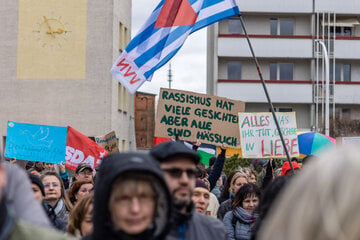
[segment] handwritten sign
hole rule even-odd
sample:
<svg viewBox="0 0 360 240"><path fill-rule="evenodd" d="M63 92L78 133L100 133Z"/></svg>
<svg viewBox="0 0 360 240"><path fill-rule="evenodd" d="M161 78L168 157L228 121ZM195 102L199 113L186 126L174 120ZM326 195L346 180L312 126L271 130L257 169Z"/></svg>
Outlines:
<svg viewBox="0 0 360 240"><path fill-rule="evenodd" d="M176 134L181 140L194 141L199 140L203 143L218 145L224 144L229 147L240 148L240 138L238 124L238 113L245 111L245 105L243 102L215 96L171 89L166 89L162 88L160 91L155 126L155 137L175 138Z"/></svg>
<svg viewBox="0 0 360 240"><path fill-rule="evenodd" d="M103 136L96 136L95 138L95 142L100 146L107 150L108 153L112 153L119 152L118 144L118 140L116 137L115 131L111 131L111 132Z"/></svg>
<svg viewBox="0 0 360 240"><path fill-rule="evenodd" d="M354 144L360 144L360 137L358 136L354 136L356 137L338 137L336 138L336 142L341 144L343 145Z"/></svg>
<svg viewBox="0 0 360 240"><path fill-rule="evenodd" d="M23 160L45 162L58 164L65 160L65 155L67 132L67 127L62 127L32 124L13 122L9 121L7 125L7 134L5 150L5 157L10 158L15 158Z"/></svg>
<svg viewBox="0 0 360 240"><path fill-rule="evenodd" d="M241 140L242 153L244 158L270 158L274 157L281 158L285 158L286 156L275 122L271 113L239 113L239 124ZM297 135L296 120L295 111L290 113L276 113L277 119L281 129L287 150L291 156L298 156L299 154Z"/></svg>

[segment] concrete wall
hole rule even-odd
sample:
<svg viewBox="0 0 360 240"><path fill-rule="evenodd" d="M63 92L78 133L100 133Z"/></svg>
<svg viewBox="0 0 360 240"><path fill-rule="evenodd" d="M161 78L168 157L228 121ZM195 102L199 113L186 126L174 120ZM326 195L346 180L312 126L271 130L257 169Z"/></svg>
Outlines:
<svg viewBox="0 0 360 240"><path fill-rule="evenodd" d="M132 136L129 131L133 114L133 109L129 107L129 112L125 114L117 111L117 84L109 72L114 60L113 39L118 37L117 29L113 29L114 17L114 0L101 1L87 0L85 5L86 11L86 29L78 29L76 25L72 24L73 34L83 31L86 35L85 61L86 71L84 79L69 79L65 78L55 79L17 79L18 60L17 41L22 41L19 37L18 15L19 1L11 1L1 0L0 28L4 32L0 36L0 53L2 57L0 61L0 132L1 136L6 136L6 124L8 120L28 123L64 126L69 125L89 136L102 135L111 130L115 130L118 137L129 142ZM123 17L125 24L130 24L131 15L130 0L116 2L118 11L123 11ZM54 50L53 65L62 60L57 58ZM79 9L66 9L76 16ZM36 47L29 41L29 48ZM40 71L48 71L47 67ZM26 10L31 14L31 9ZM49 1L50 6L53 1ZM66 53L71 56L71 52Z"/></svg>

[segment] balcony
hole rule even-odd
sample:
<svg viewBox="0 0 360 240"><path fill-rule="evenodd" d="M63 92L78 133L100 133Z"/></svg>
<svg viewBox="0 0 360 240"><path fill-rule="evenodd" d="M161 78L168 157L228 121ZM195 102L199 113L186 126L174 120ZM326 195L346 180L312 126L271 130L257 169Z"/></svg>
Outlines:
<svg viewBox="0 0 360 240"><path fill-rule="evenodd" d="M336 39L335 42L335 57L339 59L356 59L360 60L360 55L358 49L360 49L360 38L358 37L348 37L346 40L343 36L342 39Z"/></svg>
<svg viewBox="0 0 360 240"><path fill-rule="evenodd" d="M272 102L277 103L312 103L312 83L309 81L267 81L267 89L271 98ZM236 100L240 100L245 102L262 103L267 102L267 100L262 86L260 80L248 80L233 82L225 80L218 80L217 89L217 95L220 96L225 97Z"/></svg>
<svg viewBox="0 0 360 240"><path fill-rule="evenodd" d="M271 81L267 80L266 85L268 92L273 103L286 103L307 104L311 104L313 101L313 86L311 81ZM217 95L220 96L242 101L256 103L262 103L267 102L267 100L262 86L260 80L233 80L219 79L217 86ZM358 104L360 101L360 82L338 82L335 86L335 104ZM322 95L318 97L319 102L325 101ZM331 95L330 101L332 102L334 98Z"/></svg>
<svg viewBox="0 0 360 240"><path fill-rule="evenodd" d="M276 0L268 1L270 0L255 0L251 1L245 0L236 0L241 12L249 12L264 13L268 12L275 13L309 13L313 12L313 0L292 1ZM335 12L341 14L358 14L360 11L360 2L357 0L348 0L344 1L334 0L316 0L314 6L315 12Z"/></svg>
<svg viewBox="0 0 360 240"><path fill-rule="evenodd" d="M257 35L254 37L249 37L254 50L256 56L260 58L305 58L309 59L312 58L313 44L311 36L281 36L265 35L263 36ZM230 35L220 35L218 39L218 56L223 57L252 57L249 46L245 37L233 37Z"/></svg>
<svg viewBox="0 0 360 240"><path fill-rule="evenodd" d="M292 1L274 0L271 1L267 0L255 0L251 1L245 0L236 0L237 3L241 12L261 12L284 13L290 13L288 12L297 13L311 13L313 8L313 0Z"/></svg>
<svg viewBox="0 0 360 240"><path fill-rule="evenodd" d="M344 1L334 0L316 0L315 3L315 12L334 12L338 14L358 14L360 11L360 2L357 0L348 0Z"/></svg>

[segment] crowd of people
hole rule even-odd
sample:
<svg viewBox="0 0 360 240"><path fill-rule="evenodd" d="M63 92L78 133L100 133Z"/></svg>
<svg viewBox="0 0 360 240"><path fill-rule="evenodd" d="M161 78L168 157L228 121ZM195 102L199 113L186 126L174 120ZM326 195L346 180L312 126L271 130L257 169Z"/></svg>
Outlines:
<svg viewBox="0 0 360 240"><path fill-rule="evenodd" d="M308 157L302 166L294 159L291 164L286 161L278 168L272 158L262 164L262 171L259 175L252 166L236 169L227 175L223 173L226 149L223 145L220 154L210 160L210 166L203 165L197 152L197 143L191 150L180 141L168 141L155 146L147 153L127 152L108 155L96 169L85 163L80 164L76 169L74 177L70 177L64 166L38 162L26 164L25 170L20 168L15 162L0 161L0 239L97 239L146 240L227 239L231 240L266 239L359 239L360 231L357 225L357 204L360 199L360 192L356 188L356 180L360 165L358 149L335 150L321 157Z"/></svg>

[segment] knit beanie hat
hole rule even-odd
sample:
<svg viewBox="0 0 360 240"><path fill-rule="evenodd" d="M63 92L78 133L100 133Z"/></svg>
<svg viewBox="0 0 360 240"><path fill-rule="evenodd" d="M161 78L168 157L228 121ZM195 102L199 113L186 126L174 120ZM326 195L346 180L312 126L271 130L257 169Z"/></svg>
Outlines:
<svg viewBox="0 0 360 240"><path fill-rule="evenodd" d="M40 178L41 177L36 176L38 175L32 174L28 174L29 176L29 180L30 178L31 183L37 185L40 189L43 196L45 196L45 193L43 184Z"/></svg>
<svg viewBox="0 0 360 240"><path fill-rule="evenodd" d="M284 161L283 167L282 165L281 176L285 176L286 173L291 170L291 169L290 165L288 161L286 161L285 163ZM300 169L300 167L298 163L294 161L292 161L292 165L294 170L299 169Z"/></svg>
<svg viewBox="0 0 360 240"><path fill-rule="evenodd" d="M204 182L206 181L201 180L203 179L197 178L196 181L195 185L196 189L198 187L206 188L205 189L209 190L208 185Z"/></svg>

